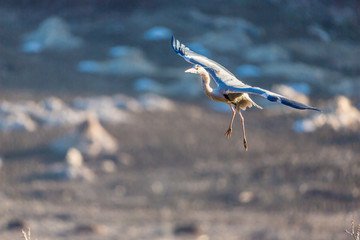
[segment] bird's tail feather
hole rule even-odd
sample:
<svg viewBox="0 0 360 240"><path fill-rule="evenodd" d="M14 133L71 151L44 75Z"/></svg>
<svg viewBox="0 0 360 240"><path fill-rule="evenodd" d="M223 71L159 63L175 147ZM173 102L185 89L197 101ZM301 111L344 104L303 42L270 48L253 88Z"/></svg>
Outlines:
<svg viewBox="0 0 360 240"><path fill-rule="evenodd" d="M257 104L249 97L250 102L251 100L252 106L254 106L260 109L264 109L262 107Z"/></svg>

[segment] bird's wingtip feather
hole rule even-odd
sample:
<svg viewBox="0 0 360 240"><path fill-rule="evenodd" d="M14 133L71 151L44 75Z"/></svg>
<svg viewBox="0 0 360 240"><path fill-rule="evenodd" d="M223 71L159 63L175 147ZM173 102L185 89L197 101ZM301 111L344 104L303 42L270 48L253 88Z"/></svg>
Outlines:
<svg viewBox="0 0 360 240"><path fill-rule="evenodd" d="M175 50L175 38L176 37L172 36L171 41L171 45L174 50Z"/></svg>
<svg viewBox="0 0 360 240"><path fill-rule="evenodd" d="M322 113L323 111L319 109L312 107L309 109L317 111Z"/></svg>
<svg viewBox="0 0 360 240"><path fill-rule="evenodd" d="M171 41L172 48L173 48L176 53L180 52L179 51L179 41L174 38L176 37L172 36Z"/></svg>
<svg viewBox="0 0 360 240"><path fill-rule="evenodd" d="M185 46L178 41L174 36L172 36L171 43L173 50L178 54L182 56L184 56L185 55L184 50Z"/></svg>
<svg viewBox="0 0 360 240"><path fill-rule="evenodd" d="M271 101L277 101L283 104L297 109L304 110L313 110L321 112L322 111L314 107L309 106L305 104L295 101L291 99L289 99L285 97L277 97L269 95L268 97L267 95L267 99Z"/></svg>

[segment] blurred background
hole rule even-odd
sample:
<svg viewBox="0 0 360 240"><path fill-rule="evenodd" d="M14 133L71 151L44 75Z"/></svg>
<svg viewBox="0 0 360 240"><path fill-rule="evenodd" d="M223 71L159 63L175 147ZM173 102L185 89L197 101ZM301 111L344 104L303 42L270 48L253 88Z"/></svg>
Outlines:
<svg viewBox="0 0 360 240"><path fill-rule="evenodd" d="M2 240L21 239L21 230L31 228L32 239L195 239L199 240L226 239L352 239L344 230L350 228L351 220L360 223L360 133L360 27L360 1L306 0L159 1L29 0L2 0L0 5L0 236ZM214 103L203 94L199 76L183 73L192 66L175 54L170 45L172 35L195 51L219 62L248 84L268 89L323 110L319 113L297 110L253 96L254 101L265 109L248 109L244 113L249 149L246 153L243 148L240 120L236 115L231 139L227 140L224 134L232 117L228 105Z"/></svg>

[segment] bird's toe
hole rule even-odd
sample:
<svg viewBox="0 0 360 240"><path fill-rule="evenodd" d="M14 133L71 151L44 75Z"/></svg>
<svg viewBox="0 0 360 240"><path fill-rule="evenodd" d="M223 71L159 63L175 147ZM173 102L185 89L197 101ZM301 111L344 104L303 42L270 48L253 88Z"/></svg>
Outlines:
<svg viewBox="0 0 360 240"><path fill-rule="evenodd" d="M225 132L225 136L229 139L231 137L232 129L230 128Z"/></svg>

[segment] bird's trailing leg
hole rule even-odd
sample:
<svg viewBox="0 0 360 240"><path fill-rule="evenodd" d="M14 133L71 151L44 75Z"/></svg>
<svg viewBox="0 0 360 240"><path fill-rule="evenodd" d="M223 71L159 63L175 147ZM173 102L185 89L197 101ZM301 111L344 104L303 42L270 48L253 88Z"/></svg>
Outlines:
<svg viewBox="0 0 360 240"><path fill-rule="evenodd" d="M241 121L243 133L243 141L245 150L247 151L248 148L247 143L245 129L244 123L244 119L242 115L240 110L238 109L237 109L239 113Z"/></svg>
<svg viewBox="0 0 360 240"><path fill-rule="evenodd" d="M232 131L232 127L235 115L236 115L236 112L231 104L229 104L230 107L232 111L232 116L228 130L225 132L225 136L229 139L231 136Z"/></svg>

